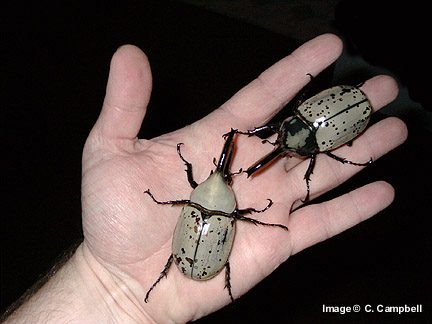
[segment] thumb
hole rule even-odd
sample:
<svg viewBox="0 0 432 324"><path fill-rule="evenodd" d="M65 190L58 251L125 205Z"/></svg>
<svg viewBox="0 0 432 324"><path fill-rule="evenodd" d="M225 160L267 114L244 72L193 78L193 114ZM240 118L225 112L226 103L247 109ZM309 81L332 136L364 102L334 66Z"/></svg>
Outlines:
<svg viewBox="0 0 432 324"><path fill-rule="evenodd" d="M124 140L134 140L139 132L143 119L145 115L151 92L152 82L150 66L147 57L139 48L132 45L124 45L117 50L114 54L111 61L110 70L105 97L101 113L88 139L88 143L93 148L108 145L120 145L124 143Z"/></svg>

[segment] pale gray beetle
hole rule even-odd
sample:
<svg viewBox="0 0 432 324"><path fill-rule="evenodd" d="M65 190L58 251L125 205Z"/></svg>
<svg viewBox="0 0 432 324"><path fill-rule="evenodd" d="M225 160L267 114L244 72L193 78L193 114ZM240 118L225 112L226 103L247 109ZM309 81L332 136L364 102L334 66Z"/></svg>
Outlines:
<svg viewBox="0 0 432 324"><path fill-rule="evenodd" d="M229 166L233 156L234 148L233 140L236 130L232 129L227 138L215 171L202 183L198 185L193 179L192 170L192 165L183 158L180 151L181 142L177 146L177 152L186 166L187 178L193 189L189 200L160 201L156 200L149 190L144 191L158 204L184 204L181 214L174 231L172 243L172 253L158 278L148 291L144 302L148 302L149 294L164 276L166 276L173 259L177 267L185 276L195 280L207 280L213 278L225 267L226 271L225 280L229 295L232 301L234 300L231 291L229 257L234 239L235 229L235 220L247 221L257 225L275 226L288 230L285 225L265 223L242 215L249 213L261 213L271 207L272 201L268 199L269 203L263 210L257 210L253 208L237 209L235 195L230 185L232 181L232 175L229 171Z"/></svg>
<svg viewBox="0 0 432 324"><path fill-rule="evenodd" d="M372 157L367 163L357 163L335 155L330 151L342 145L349 143L365 129L369 121L372 110L371 104L362 90L354 86L340 85L327 89L304 101L299 103L294 110L294 114L280 123L262 126L246 132L236 131L241 134L256 135L264 131L278 134L276 142L265 141L275 146L274 150L256 162L245 171L250 176L277 157L286 155L310 158L310 162L304 177L307 188L307 194L304 202L309 201L310 189L310 177L313 172L317 154L323 153L340 162L360 166L364 166L372 162Z"/></svg>

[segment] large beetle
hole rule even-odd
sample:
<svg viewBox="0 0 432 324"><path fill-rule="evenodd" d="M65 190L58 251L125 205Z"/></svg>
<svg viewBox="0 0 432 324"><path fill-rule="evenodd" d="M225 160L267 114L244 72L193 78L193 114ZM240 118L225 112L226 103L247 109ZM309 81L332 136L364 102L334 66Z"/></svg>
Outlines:
<svg viewBox="0 0 432 324"><path fill-rule="evenodd" d="M172 253L158 278L148 291L144 302L148 302L150 293L163 277L165 277L173 261L184 275L195 280L207 280L213 278L225 267L226 271L226 287L232 302L234 299L231 291L229 258L235 234L235 220L247 221L257 225L276 226L288 231L285 225L265 223L243 216L244 214L265 212L273 203L269 198L269 204L263 210L257 210L253 208L237 209L235 196L231 187L232 175L229 171L229 166L233 156L234 146L233 139L236 131L232 130L228 134L224 147L215 169L205 181L198 185L193 179L192 170L192 165L183 158L180 151L181 142L177 146L177 152L186 166L187 178L193 189L189 200L157 201L149 190L144 191L158 204L167 204L171 205L184 204L180 217L175 228L172 243Z"/></svg>
<svg viewBox="0 0 432 324"><path fill-rule="evenodd" d="M304 177L307 188L307 194L304 202L309 201L310 190L309 181L314 168L317 154L323 153L340 162L360 166L364 166L372 162L372 158L367 163L357 163L335 155L329 151L350 142L366 128L372 112L372 107L367 97L359 87L340 85L325 90L299 104L294 110L294 114L280 123L262 126L246 132L236 131L241 134L256 135L264 131L269 131L278 135L275 142L263 141L271 143L275 146L274 150L256 162L245 171L250 176L276 158L285 155L310 158L310 162Z"/></svg>

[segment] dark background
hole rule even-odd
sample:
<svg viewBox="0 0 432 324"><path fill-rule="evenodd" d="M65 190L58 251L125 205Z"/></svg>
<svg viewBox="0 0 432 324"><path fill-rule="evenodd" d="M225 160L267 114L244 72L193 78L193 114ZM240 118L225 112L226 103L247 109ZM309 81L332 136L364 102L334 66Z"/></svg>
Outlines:
<svg viewBox="0 0 432 324"><path fill-rule="evenodd" d="M80 195L81 153L86 138L99 113L104 95L110 59L117 47L126 43L138 45L149 57L154 78L154 88L150 105L140 136L150 138L192 123L216 108L265 69L307 40L324 32L331 31L344 38L346 49L341 59L318 79L318 86L324 88L337 83L356 83L378 73L392 74L400 82L401 93L395 102L374 116L373 123L389 115L397 115L409 125L409 137L406 143L320 199L328 199L375 180L385 179L396 188L396 201L387 209L360 225L294 256L234 304L198 321L202 323L238 322L307 323L345 321L362 323L370 320L423 323L431 314L431 221L430 156L432 124L429 82L422 80L430 69L429 54L422 39L426 34L425 6L416 1L378 9L373 1L128 1L113 6L103 3L44 4L32 5L19 3L2 11L6 27L1 47L6 58L2 60L2 107L3 159L4 209L1 220L1 307L3 311L50 268L59 255L82 237ZM382 314L322 314L322 304L341 306L360 304L408 305L423 304L423 314L388 315Z"/></svg>

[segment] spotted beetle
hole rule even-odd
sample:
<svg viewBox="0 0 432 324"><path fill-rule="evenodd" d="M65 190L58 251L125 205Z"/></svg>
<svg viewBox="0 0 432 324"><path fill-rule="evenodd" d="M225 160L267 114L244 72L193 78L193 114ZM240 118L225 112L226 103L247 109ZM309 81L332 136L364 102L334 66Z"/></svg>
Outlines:
<svg viewBox="0 0 432 324"><path fill-rule="evenodd" d="M237 131L238 133L253 136L265 131L278 134L275 142L265 141L275 146L274 150L260 159L247 169L246 173L250 176L276 158L285 155L310 158L309 166L304 176L307 188L307 193L303 202L309 201L310 193L310 177L313 172L317 154L323 153L340 162L360 166L364 166L372 162L372 157L367 163L357 163L335 155L330 151L342 145L349 143L365 129L369 121L373 109L367 97L359 87L340 85L327 89L304 101L299 103L294 110L294 114L280 123L261 126L245 132Z"/></svg>
<svg viewBox="0 0 432 324"><path fill-rule="evenodd" d="M206 280L214 278L225 266L226 270L225 281L231 301L234 301L231 290L229 257L234 239L236 220L248 221L253 224L279 227L288 231L286 225L266 223L244 216L244 214L265 212L272 204L270 198L268 204L263 210L257 210L253 208L240 209L236 208L236 201L234 193L231 187L232 175L228 170L233 156L234 146L233 140L236 130L232 130L228 135L216 168L205 181L198 185L193 179L192 170L192 165L184 159L180 151L181 142L177 146L178 155L185 164L188 181L193 189L189 200L158 201L148 189L144 192L150 196L155 203L173 205L183 204L184 206L174 231L172 243L172 252L160 275L148 291L145 297L145 302L148 302L150 293L167 273L173 261L184 275L195 280Z"/></svg>

